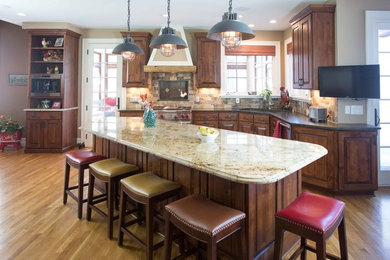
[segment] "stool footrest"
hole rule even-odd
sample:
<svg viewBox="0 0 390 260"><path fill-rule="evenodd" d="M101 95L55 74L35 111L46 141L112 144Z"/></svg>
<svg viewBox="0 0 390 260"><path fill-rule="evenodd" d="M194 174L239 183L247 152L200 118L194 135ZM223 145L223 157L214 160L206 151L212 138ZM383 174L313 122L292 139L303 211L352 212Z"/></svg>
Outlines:
<svg viewBox="0 0 390 260"><path fill-rule="evenodd" d="M329 259L334 260L340 260L340 257L334 255L329 253L326 253L326 257ZM315 250L317 249L309 245L304 246L306 247L302 247L299 249L303 250L304 248L314 253L318 252ZM297 252L299 250L298 248Z"/></svg>

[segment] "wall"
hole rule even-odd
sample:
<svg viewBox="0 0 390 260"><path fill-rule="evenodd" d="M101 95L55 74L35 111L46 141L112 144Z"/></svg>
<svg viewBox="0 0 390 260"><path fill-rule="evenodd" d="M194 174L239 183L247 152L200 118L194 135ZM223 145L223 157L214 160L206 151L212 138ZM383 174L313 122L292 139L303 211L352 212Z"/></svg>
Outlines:
<svg viewBox="0 0 390 260"><path fill-rule="evenodd" d="M0 20L0 114L3 114L11 116L21 124L25 125L25 112L22 110L27 107L27 86L8 86L8 74L28 74L28 65L27 61L28 53L28 33L19 26L5 22Z"/></svg>
<svg viewBox="0 0 390 260"><path fill-rule="evenodd" d="M390 11L390 0L336 0L336 65L350 65L365 64L365 10L385 10ZM367 101L365 100L356 101L349 99L338 99L338 121L341 123L367 123L367 113L373 113L373 111L367 111ZM344 109L345 105L364 105L364 115L344 115Z"/></svg>

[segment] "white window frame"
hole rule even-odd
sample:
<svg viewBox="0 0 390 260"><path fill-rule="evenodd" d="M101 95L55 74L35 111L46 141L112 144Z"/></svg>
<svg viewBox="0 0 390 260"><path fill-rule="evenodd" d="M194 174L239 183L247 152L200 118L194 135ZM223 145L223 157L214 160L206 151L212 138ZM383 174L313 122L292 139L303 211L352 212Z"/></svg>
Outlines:
<svg viewBox="0 0 390 260"><path fill-rule="evenodd" d="M241 43L241 45L246 46L275 46L275 55L273 60L272 69L273 87L271 90L274 95L280 91L281 83L281 72L280 41L246 41ZM241 95L226 95L227 90L226 73L226 67L225 48L221 47L221 98L230 98L234 97L247 98L251 98L255 97L247 94L245 95L239 94Z"/></svg>

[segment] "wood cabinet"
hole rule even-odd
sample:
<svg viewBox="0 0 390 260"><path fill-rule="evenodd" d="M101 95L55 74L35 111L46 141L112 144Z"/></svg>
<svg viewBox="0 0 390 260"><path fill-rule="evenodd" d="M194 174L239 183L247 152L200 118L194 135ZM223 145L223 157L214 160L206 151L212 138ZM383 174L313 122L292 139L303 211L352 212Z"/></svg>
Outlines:
<svg viewBox="0 0 390 260"><path fill-rule="evenodd" d="M219 125L218 128L228 130L237 131L238 129L238 125L237 121L219 121Z"/></svg>
<svg viewBox="0 0 390 260"><path fill-rule="evenodd" d="M207 38L207 33L194 33L197 40L197 76L196 74L198 88L220 88L221 84L221 43Z"/></svg>
<svg viewBox="0 0 390 260"><path fill-rule="evenodd" d="M302 169L302 178L303 182L311 184L332 190L335 189L335 181L337 174L337 159L336 132L332 131L307 127L293 127L293 139L299 141L311 143L320 145L324 147L328 150L328 154L307 166Z"/></svg>
<svg viewBox="0 0 390 260"><path fill-rule="evenodd" d="M259 135L270 136L270 129L269 124L263 124L255 123L253 126L253 133Z"/></svg>
<svg viewBox="0 0 390 260"><path fill-rule="evenodd" d="M239 115L239 130L240 132L249 133L268 136L270 135L270 126L269 124L270 120L270 116L268 115L259 114L247 113L240 112Z"/></svg>
<svg viewBox="0 0 390 260"><path fill-rule="evenodd" d="M142 111L119 111L120 117L142 117L144 113L143 109Z"/></svg>
<svg viewBox="0 0 390 260"><path fill-rule="evenodd" d="M73 148L77 143L77 115L78 93L78 75L79 43L80 35L70 30L54 29L39 29L35 30L29 30L30 39L29 44L29 58L28 66L29 76L28 99L28 111L26 114L26 143L25 152L62 152ZM60 102L60 109L55 111L36 109L41 107L41 101L45 99L54 102ZM43 42L46 42L46 46L43 46Z"/></svg>
<svg viewBox="0 0 390 260"><path fill-rule="evenodd" d="M349 131L341 131L338 133L339 165L339 189L345 191L373 191L378 189L378 179L377 175L378 171L377 164L377 146L376 142L377 138L377 132L369 131L371 132Z"/></svg>
<svg viewBox="0 0 390 260"><path fill-rule="evenodd" d="M194 123L193 124L197 125L210 127L217 128L219 127L218 122L219 121L212 121L202 120L204 121L200 120L196 120L192 122Z"/></svg>
<svg viewBox="0 0 390 260"><path fill-rule="evenodd" d="M300 89L318 89L318 66L334 66L335 62L335 32L334 17L335 5L310 5L290 20L292 27L293 63L293 87Z"/></svg>
<svg viewBox="0 0 390 260"><path fill-rule="evenodd" d="M123 60L122 87L139 87L144 88L148 87L147 73L144 71L144 67L147 63L149 58L150 50L149 46L151 38L151 34L147 32L131 32L131 36L134 40L134 43L138 46L144 51L144 55L137 55L133 61ZM127 32L122 32L122 36L126 38Z"/></svg>

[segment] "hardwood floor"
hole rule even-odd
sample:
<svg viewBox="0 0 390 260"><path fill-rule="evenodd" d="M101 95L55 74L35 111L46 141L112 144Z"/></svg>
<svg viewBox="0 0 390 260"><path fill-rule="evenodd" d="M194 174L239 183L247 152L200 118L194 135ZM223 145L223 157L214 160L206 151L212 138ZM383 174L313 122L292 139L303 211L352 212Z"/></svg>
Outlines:
<svg viewBox="0 0 390 260"><path fill-rule="evenodd" d="M117 247L117 229L114 230L114 240L108 240L106 234L107 225L101 216L93 213L91 222L85 221L85 205L82 220L77 219L77 206L74 200L68 198L68 203L65 207L62 202L63 179L65 158L64 154L25 154L21 151L6 150L0 153L0 259L144 259L145 255L143 251L136 243L125 236L124 247ZM390 249L390 187L380 189L375 196L335 196L346 203L346 216L348 247L350 259L389 259ZM339 255L337 235L329 240L327 244L329 252ZM145 232L143 227L135 225L132 230L142 237ZM71 183L77 183L76 171L71 169ZM155 252L155 259L162 259L162 248ZM315 255L309 252L308 259L315 259Z"/></svg>

